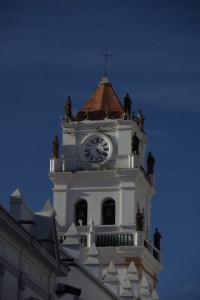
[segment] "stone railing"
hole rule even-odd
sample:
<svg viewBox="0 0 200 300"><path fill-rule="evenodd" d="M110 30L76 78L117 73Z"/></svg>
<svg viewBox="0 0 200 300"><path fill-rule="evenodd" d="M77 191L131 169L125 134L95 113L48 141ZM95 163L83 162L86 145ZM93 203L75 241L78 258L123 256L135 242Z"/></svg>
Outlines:
<svg viewBox="0 0 200 300"><path fill-rule="evenodd" d="M123 158L118 158L111 160L108 161L102 164L97 162L77 161L73 161L62 159L50 159L50 172L68 172L87 171L99 171L110 170L131 169L140 169L147 181L152 185L154 185L154 176L152 175L148 175L144 168L139 164L139 159L137 155L130 155L130 156Z"/></svg>
<svg viewBox="0 0 200 300"><path fill-rule="evenodd" d="M154 247L152 242L149 242L144 239L144 245L153 256L154 258L160 262L162 261L162 252L158 249L155 247Z"/></svg>
<svg viewBox="0 0 200 300"><path fill-rule="evenodd" d="M95 242L97 247L106 247L111 246L115 247L122 246L134 246L134 235L129 233L128 234L124 233L119 233L115 234L114 233L110 234L97 234L95 237ZM87 239L84 238L84 236L81 236L81 241L83 246L86 246L87 244Z"/></svg>
<svg viewBox="0 0 200 300"><path fill-rule="evenodd" d="M118 234L114 234L110 235L103 234L105 235L97 235L96 238L96 243L97 247L102 247L113 246L117 247L120 246L133 246L134 244L134 235L132 234L127 234L122 233Z"/></svg>
<svg viewBox="0 0 200 300"><path fill-rule="evenodd" d="M130 163L130 161L126 158L122 159L120 159L110 160L102 164L97 162L78 161L66 161L65 164L65 170L68 171L74 171L93 170L103 170L122 169L127 169L131 168Z"/></svg>
<svg viewBox="0 0 200 300"><path fill-rule="evenodd" d="M139 157L138 155L129 155L124 157L120 158L117 157L104 163L96 162L81 161L65 159L50 159L50 172L59 172L76 171L97 170L121 169L127 169L140 168Z"/></svg>
<svg viewBox="0 0 200 300"><path fill-rule="evenodd" d="M147 240L144 237L144 233L142 232L130 233L110 233L112 232L106 233L106 232L101 234L97 233L96 235L94 232L94 240L97 247L113 247L134 246L144 246L149 252L158 262L162 262L162 252L154 246L152 242ZM83 247L88 247L89 237L89 233L80 233L79 238L80 236L80 245ZM62 243L66 238L66 236L61 236L60 239L60 243Z"/></svg>
<svg viewBox="0 0 200 300"><path fill-rule="evenodd" d="M152 242L148 242L147 240L143 238L143 232L139 232L140 238L139 236L139 240L137 236L138 233L134 234L132 233L113 233L97 234L95 237L95 243L97 247L110 247L131 246L144 246L151 254L154 258L160 262L161 262L161 251L157 249L157 248L153 246ZM86 234L81 234L80 237L80 242L83 247L87 247L88 243L88 235Z"/></svg>

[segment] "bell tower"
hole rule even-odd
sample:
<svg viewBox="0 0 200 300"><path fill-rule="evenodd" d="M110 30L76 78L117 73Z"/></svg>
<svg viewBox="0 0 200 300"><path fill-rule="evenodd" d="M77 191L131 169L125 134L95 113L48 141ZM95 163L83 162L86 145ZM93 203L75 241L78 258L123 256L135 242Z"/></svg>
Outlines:
<svg viewBox="0 0 200 300"><path fill-rule="evenodd" d="M151 290L155 289L157 280L157 273L162 270L161 252L152 242L150 236L150 218L151 200L155 193L154 162L155 160L151 153L146 154L147 136L144 129L144 117L141 111L135 117L131 111L132 101L127 93L124 98L122 105L116 94L108 77L104 76L99 83L96 89L80 110L76 117L72 115L70 96L65 103L65 115L61 121L62 137L61 156L57 157L58 145L54 142L53 153L50 162L50 168L49 177L53 184L53 205L56 212L61 241L73 222L79 234L82 247L81 263L86 260L88 250L94 241L102 261L102 276L105 275L111 260L112 260L118 270L120 280L130 263L134 263L139 280L145 275Z"/></svg>

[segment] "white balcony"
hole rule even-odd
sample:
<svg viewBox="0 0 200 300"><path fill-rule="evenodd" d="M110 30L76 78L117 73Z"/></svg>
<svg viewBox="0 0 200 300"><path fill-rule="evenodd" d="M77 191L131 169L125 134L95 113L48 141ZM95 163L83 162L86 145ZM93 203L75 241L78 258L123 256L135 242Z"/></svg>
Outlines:
<svg viewBox="0 0 200 300"><path fill-rule="evenodd" d="M139 156L137 155L129 155L127 156L118 158L118 157L103 163L99 162L94 162L82 161L71 159L50 159L50 172L64 172L77 171L98 170L119 169L129 169L138 168L140 167L139 160Z"/></svg>
<svg viewBox="0 0 200 300"><path fill-rule="evenodd" d="M97 162L93 162L83 161L64 159L50 159L50 172L54 173L55 172L67 172L88 171L99 171L112 170L133 169L138 169L142 172L146 179L149 183L150 184L154 186L154 176L152 175L148 175L145 170L140 164L138 155L128 155L128 158L127 156L120 158L117 157L113 159L103 163Z"/></svg>
<svg viewBox="0 0 200 300"><path fill-rule="evenodd" d="M141 230L141 232L129 233L131 232L109 232L99 233L95 234L95 238L94 238L96 246L101 248L110 247L142 247L146 248L151 255L159 262L162 263L162 252L154 246L152 241L149 241L144 238L144 234ZM88 242L89 234L88 232L82 233L84 232L80 233L80 243L82 247L87 248L88 246ZM60 235L60 241L61 243L65 240L66 236L62 235L61 237Z"/></svg>

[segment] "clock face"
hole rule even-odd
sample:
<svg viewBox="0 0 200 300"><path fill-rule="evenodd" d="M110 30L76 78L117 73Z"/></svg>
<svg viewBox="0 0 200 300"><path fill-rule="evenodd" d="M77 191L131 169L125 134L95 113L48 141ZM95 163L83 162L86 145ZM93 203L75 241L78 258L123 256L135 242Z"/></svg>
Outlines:
<svg viewBox="0 0 200 300"><path fill-rule="evenodd" d="M87 160L93 162L102 162L109 159L109 158L111 154L111 144L107 137L105 137L102 135L94 135L87 138L87 139L84 144L84 156L86 159Z"/></svg>

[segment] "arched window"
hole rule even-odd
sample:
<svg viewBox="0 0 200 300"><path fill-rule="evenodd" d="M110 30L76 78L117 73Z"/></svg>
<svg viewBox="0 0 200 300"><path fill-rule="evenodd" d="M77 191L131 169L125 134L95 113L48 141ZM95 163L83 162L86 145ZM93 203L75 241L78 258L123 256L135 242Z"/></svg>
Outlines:
<svg viewBox="0 0 200 300"><path fill-rule="evenodd" d="M112 199L107 199L109 200L105 200L102 205L102 224L105 225L114 225L115 223L115 201Z"/></svg>
<svg viewBox="0 0 200 300"><path fill-rule="evenodd" d="M75 224L78 226L87 225L87 201L85 200L80 200L80 202L79 200L75 206Z"/></svg>

